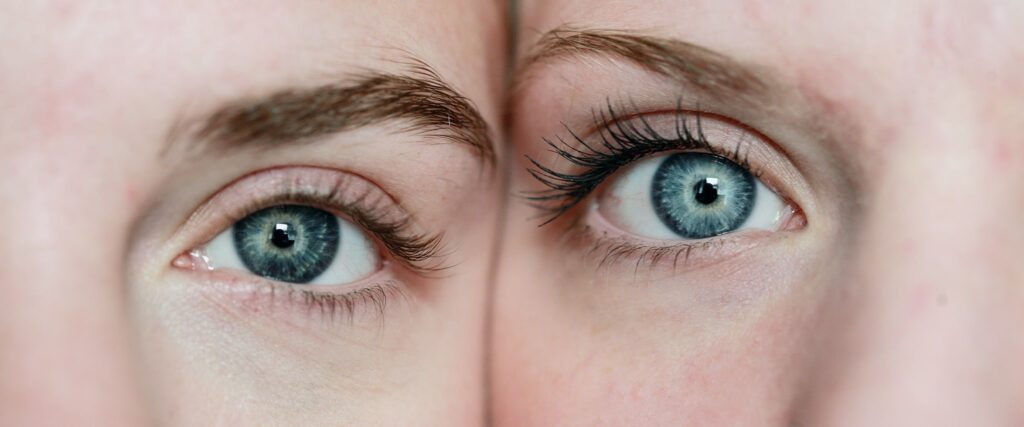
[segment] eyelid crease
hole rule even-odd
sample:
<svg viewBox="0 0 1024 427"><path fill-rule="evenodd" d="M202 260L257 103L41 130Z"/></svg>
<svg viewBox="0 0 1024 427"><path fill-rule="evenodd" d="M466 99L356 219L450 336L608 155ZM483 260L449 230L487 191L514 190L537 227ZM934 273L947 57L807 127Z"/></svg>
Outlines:
<svg viewBox="0 0 1024 427"><path fill-rule="evenodd" d="M179 230L199 228L202 235L207 236L200 244L191 244L192 248L205 244L207 240L246 216L260 209L280 204L293 203L308 205L340 214L376 237L380 245L400 263L419 275L428 276L449 267L443 263L443 234L418 230L413 217L407 212L384 191L364 178L354 174L317 167L285 167L255 172L229 184L206 201L189 217Z"/></svg>
<svg viewBox="0 0 1024 427"><path fill-rule="evenodd" d="M583 28L572 25L562 25L543 34L539 39L526 53L516 73L512 88L513 96L530 78L532 71L542 64L558 58L569 59L586 55L597 55L629 61L649 71L681 83L693 85L707 91L724 94L736 99L753 99L762 97L770 86L759 69L745 65L725 55L701 46L681 40L648 35L636 31L616 29L597 29Z"/></svg>

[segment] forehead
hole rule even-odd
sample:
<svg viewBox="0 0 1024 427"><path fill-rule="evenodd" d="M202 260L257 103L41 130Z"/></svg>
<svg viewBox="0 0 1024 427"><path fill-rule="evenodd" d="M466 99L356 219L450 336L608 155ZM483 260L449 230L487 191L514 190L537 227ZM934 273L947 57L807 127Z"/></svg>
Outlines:
<svg viewBox="0 0 1024 427"><path fill-rule="evenodd" d="M986 122L997 116L1007 134L1022 121L1024 77L1019 71L1024 64L1024 4L1018 2L888 1L873 0L857 2L800 0L796 1L702 1L656 0L640 2L600 0L526 0L523 7L522 29L519 52L524 52L547 30L565 24L587 28L632 30L661 37L675 38L709 48L777 75L820 104L858 121L894 125L894 121L976 118Z"/></svg>
<svg viewBox="0 0 1024 427"><path fill-rule="evenodd" d="M90 131L165 129L170 118L188 109L201 109L219 101L276 86L324 83L347 73L368 69L389 70L401 68L400 61L412 56L422 59L473 100L491 96L496 92L500 54L494 45L501 43L499 8L496 3L466 0L442 2L402 1L384 7L373 1L47 2L0 12L6 19L1 33L6 51L0 58L0 91L6 99L18 99L17 108L3 108L9 121L48 139L66 131ZM131 117L135 125L126 123L125 117ZM466 32L452 32L457 26Z"/></svg>

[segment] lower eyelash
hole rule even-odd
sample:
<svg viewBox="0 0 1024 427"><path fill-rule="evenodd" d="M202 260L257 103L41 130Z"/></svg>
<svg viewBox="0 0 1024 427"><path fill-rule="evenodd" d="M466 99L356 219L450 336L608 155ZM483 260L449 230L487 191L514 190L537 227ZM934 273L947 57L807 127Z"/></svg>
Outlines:
<svg viewBox="0 0 1024 427"><path fill-rule="evenodd" d="M241 277L237 272L213 270L201 273L207 282L201 287L206 297L217 302L217 305L235 310L240 310L253 315L264 315L299 310L303 315L296 318L303 319L317 317L326 321L334 322L343 320L352 323L357 316L384 320L387 309L396 302L410 302L407 286L394 279L382 278L378 281L353 290L327 290L332 287L324 287L277 282L266 279L255 280Z"/></svg>
<svg viewBox="0 0 1024 427"><path fill-rule="evenodd" d="M371 308L378 318L383 320L390 299L399 298L404 301L408 300L404 287L394 281L386 281L348 293L339 294L326 292L320 292L308 289L299 289L295 286L290 286L287 291L290 300L300 300L310 315L317 313L323 318L335 321L341 317L345 317L350 324L356 312L362 307Z"/></svg>
<svg viewBox="0 0 1024 427"><path fill-rule="evenodd" d="M634 264L634 274L638 274L642 268L650 270L661 268L668 268L670 273L676 273L679 268L688 269L710 265L727 258L731 254L736 254L757 244L755 240L747 239L742 236L720 236L709 239L695 241L679 242L669 245L646 245L628 238L610 236L606 233L598 233L581 218L575 220L567 227L561 244L587 248L582 251L583 259L590 261L595 260L597 269L612 265L619 265L626 260L631 260ZM602 251L604 255L594 256Z"/></svg>
<svg viewBox="0 0 1024 427"><path fill-rule="evenodd" d="M525 193L525 199L549 216L541 225L552 222L584 199L607 178L619 169L647 155L673 150L700 150L728 158L747 170L751 169L741 149L742 140L733 150L723 150L710 144L704 135L701 124L700 114L694 114L697 129L691 130L686 120L691 114L683 110L680 101L674 114L676 118L675 136L671 138L664 137L657 132L644 116L637 116L640 123L618 115L609 100L605 111L595 112L593 119L601 141L597 144L587 142L566 126L565 128L575 142L571 143L557 136L557 142L543 139L552 152L582 171L577 173L564 173L556 171L527 156L532 167L526 170L532 177L549 189Z"/></svg>

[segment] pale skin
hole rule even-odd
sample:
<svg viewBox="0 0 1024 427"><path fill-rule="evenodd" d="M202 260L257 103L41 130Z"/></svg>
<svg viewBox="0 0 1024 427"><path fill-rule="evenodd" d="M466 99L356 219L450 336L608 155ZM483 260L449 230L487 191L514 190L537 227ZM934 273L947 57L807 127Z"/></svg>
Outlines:
<svg viewBox="0 0 1024 427"><path fill-rule="evenodd" d="M588 230L624 234L593 218L586 202L539 229L535 210L518 201L510 204L496 291L493 339L493 406L495 425L830 425L1018 425L1024 422L1024 337L1017 326L1024 322L1024 272L1018 259L1024 248L1024 234L1017 225L1024 203L1024 78L1023 7L1011 2L644 1L560 0L522 2L516 55L521 67L547 32L557 28L604 30L685 42L720 54L762 79L770 95L756 107L653 72L615 54L573 53L532 65L513 93L509 141L516 151L562 173L572 168L545 149L542 138L552 139L591 125L592 111L602 109L608 99L634 103L638 114L682 108L741 122L758 133L746 142L785 156L786 161L761 165L761 178L800 209L805 222L745 237L748 247L688 252L690 262L639 262L628 254L602 260L608 250L567 238L575 221L591 225ZM526 173L528 162L513 166L513 188L523 192L544 189Z"/></svg>
<svg viewBox="0 0 1024 427"><path fill-rule="evenodd" d="M495 1L396 2L384 8L374 2L249 2L115 3L44 2L30 7L0 6L4 52L0 61L0 167L7 172L0 185L0 223L15 224L19 238L0 244L0 283L5 307L0 313L0 425L480 425L483 418L484 321L489 257L500 207L500 112L504 7ZM269 182L239 189L234 183L270 170L287 171L303 183L314 182L313 176L345 176L371 186L411 216L419 232L443 235L443 274L419 275L404 266L365 230L384 265L375 276L341 291L384 277L393 289L385 309L363 299L353 307L305 305L243 271L194 271L188 254L230 226L230 210L248 202L248 189L275 189ZM449 137L451 120L420 133L410 127L414 114L356 123L297 143L279 140L265 147L224 146L198 138L190 126L223 106L287 90L333 85L349 89L367 72L409 76L411 63L420 63L471 104L488 127L486 134L497 158ZM192 217L208 201L228 193L234 198Z"/></svg>
<svg viewBox="0 0 1024 427"><path fill-rule="evenodd" d="M0 223L6 226L0 248L0 425L484 425L777 425L1018 425L1023 423L1024 295L1024 232L1015 226L1024 207L1024 76L1024 8L1005 2L829 2L530 0L521 3L512 89L504 93L504 4L466 0L443 2L196 2L189 4L44 2L30 7L0 5L0 170ZM714 142L740 136L759 179L786 200L786 220L713 246L655 256L623 246L671 247L679 242L633 237L607 216L630 201L607 195L628 168L618 171L573 208L548 225L521 197L545 188L528 175L524 154L559 172L574 172L542 143L593 131L593 116L610 102L640 116L684 110L704 117L704 130ZM338 182L386 195L422 234L444 234L438 274L419 274L366 231L382 262L372 276L322 290L343 295L387 283L387 307L363 297L352 308L303 298L235 269L208 271L197 253L253 203L256 193L280 191L280 182ZM338 86L345 95L367 86L366 74L422 78L413 65L424 65L479 113L493 157L460 133L457 111L429 129L414 128L423 118L404 110L385 118L347 111L349 122L318 135L290 140L303 125L253 141L218 142L198 131L214 112L279 93ZM718 74L751 74L762 91L707 89L677 74L653 72L620 55L576 50L529 62L540 41L558 27L565 38L586 30L684 43L718 55ZM615 256L577 226L589 233L618 236ZM512 179L509 193L501 181L505 170ZM652 117L653 128L673 127ZM509 130L507 157L501 128Z"/></svg>

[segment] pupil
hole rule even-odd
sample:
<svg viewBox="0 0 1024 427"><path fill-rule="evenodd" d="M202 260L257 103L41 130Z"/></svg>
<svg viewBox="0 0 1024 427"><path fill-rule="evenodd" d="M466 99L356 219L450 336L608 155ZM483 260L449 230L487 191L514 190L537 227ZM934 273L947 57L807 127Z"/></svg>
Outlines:
<svg viewBox="0 0 1024 427"><path fill-rule="evenodd" d="M694 187L694 197L700 204L708 205L715 202L718 197L718 178L706 178L699 181Z"/></svg>
<svg viewBox="0 0 1024 427"><path fill-rule="evenodd" d="M292 233L290 224L284 223L275 224L275 228L272 233L270 240L275 246L281 249L286 249L291 247L296 243Z"/></svg>

